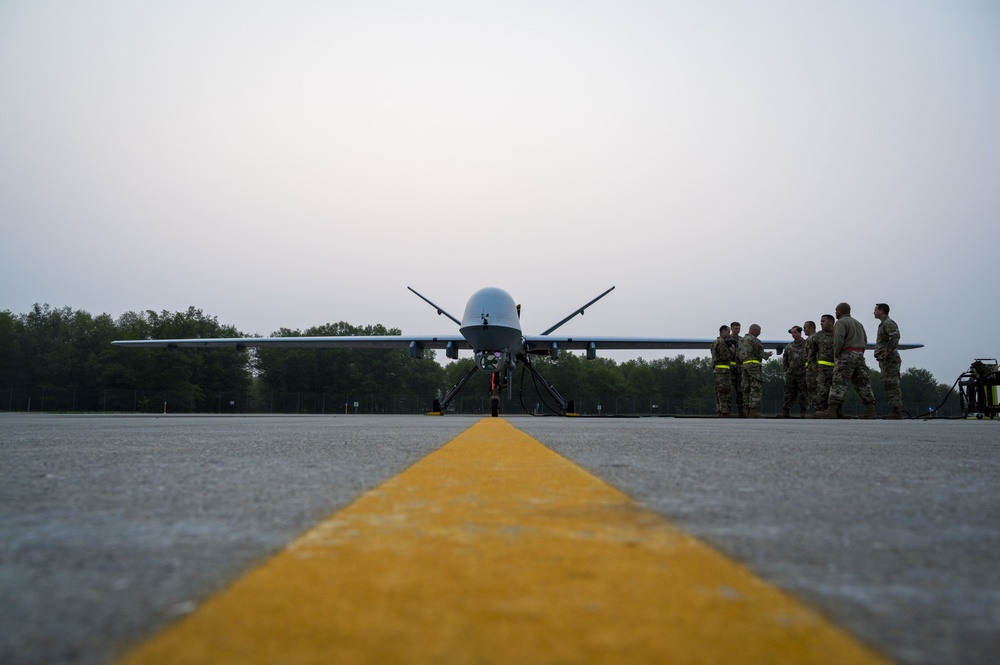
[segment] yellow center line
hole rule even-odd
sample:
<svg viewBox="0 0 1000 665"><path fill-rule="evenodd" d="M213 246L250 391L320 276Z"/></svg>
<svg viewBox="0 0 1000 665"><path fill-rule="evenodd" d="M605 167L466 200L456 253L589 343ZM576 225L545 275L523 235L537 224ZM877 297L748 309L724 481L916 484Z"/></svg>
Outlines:
<svg viewBox="0 0 1000 665"><path fill-rule="evenodd" d="M692 537L501 419L486 419L323 522L174 625L128 654L122 663L357 663L380 662L504 663L885 663L884 659L810 609Z"/></svg>

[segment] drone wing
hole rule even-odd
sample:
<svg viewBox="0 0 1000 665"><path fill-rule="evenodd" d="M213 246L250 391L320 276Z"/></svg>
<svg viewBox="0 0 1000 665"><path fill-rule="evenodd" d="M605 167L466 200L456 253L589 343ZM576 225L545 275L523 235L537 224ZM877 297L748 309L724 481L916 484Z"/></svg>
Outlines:
<svg viewBox="0 0 1000 665"><path fill-rule="evenodd" d="M441 336L304 336L225 338L161 339L127 340L113 341L113 345L124 347L163 348L174 350L181 348L234 348L241 351L250 348L376 349L407 349L413 357L422 358L424 349L444 349L449 353L449 357L460 349L472 349L467 341L460 335L445 335Z"/></svg>

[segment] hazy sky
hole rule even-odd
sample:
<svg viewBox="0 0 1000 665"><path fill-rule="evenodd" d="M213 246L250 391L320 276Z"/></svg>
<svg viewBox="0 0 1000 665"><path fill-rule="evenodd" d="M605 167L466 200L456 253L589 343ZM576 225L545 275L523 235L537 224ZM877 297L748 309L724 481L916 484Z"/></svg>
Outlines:
<svg viewBox="0 0 1000 665"><path fill-rule="evenodd" d="M906 340L924 342L928 348L904 353L904 367L925 367L949 385L976 357L1000 355L997 260L1000 213L1000 4L991 1L689 2L61 2L0 0L0 308L23 314L36 302L116 316L131 310L183 310L192 305L245 332L261 334L343 320L357 325L380 323L414 334L454 332L454 325L407 291L408 284L459 317L470 292L487 285L506 288L522 306L525 332L538 333L613 284L617 291L560 330L568 334L714 337L721 322L761 323L764 338L787 338L786 329L848 300L874 340L873 303L888 302Z"/></svg>

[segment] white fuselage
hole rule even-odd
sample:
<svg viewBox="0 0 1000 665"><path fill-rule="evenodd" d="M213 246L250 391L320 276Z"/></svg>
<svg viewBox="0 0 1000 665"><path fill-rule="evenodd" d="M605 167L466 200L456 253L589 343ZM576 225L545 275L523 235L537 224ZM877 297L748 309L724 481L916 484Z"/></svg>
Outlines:
<svg viewBox="0 0 1000 665"><path fill-rule="evenodd" d="M477 362L483 371L496 371L511 361L522 351L523 341L516 304L511 296L505 290L489 287L476 291L468 300L459 331L476 352Z"/></svg>

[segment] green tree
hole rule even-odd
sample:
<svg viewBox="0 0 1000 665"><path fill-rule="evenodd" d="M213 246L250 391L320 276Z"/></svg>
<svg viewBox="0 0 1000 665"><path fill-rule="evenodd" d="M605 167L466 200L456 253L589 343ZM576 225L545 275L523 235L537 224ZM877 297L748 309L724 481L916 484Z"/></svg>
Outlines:
<svg viewBox="0 0 1000 665"><path fill-rule="evenodd" d="M662 398L680 400L687 398L714 399L714 385L712 377L711 358L694 358L687 361L683 355L678 355L673 358L666 358L649 361L649 368L656 378L659 385L659 392Z"/></svg>
<svg viewBox="0 0 1000 665"><path fill-rule="evenodd" d="M763 378L762 403L771 403L776 402L780 405L783 400L784 392L784 369L782 360L773 358L764 362L763 367Z"/></svg>
<svg viewBox="0 0 1000 665"><path fill-rule="evenodd" d="M948 386L937 383L931 373L927 369L909 368L900 375L900 386L904 403L915 405L923 414L930 408L937 408L944 399L949 390Z"/></svg>
<svg viewBox="0 0 1000 665"><path fill-rule="evenodd" d="M26 365L22 345L24 334L23 321L8 310L3 310L0 314L0 386L9 387L20 385L23 381L23 372Z"/></svg>
<svg viewBox="0 0 1000 665"><path fill-rule="evenodd" d="M185 403L200 411L214 411L222 395L245 395L250 385L254 355L226 349L181 349L170 351L159 349L136 349L112 347L108 341L102 343L96 364L100 366L99 376L105 387L141 390L162 390L182 395ZM104 318L97 323L103 335L116 328L118 339L174 339L181 338L244 337L235 327L220 324L216 317L206 316L201 309L190 307L186 312L128 312L120 316L113 329Z"/></svg>
<svg viewBox="0 0 1000 665"><path fill-rule="evenodd" d="M649 363L640 357L639 359L625 362L621 365L621 369L625 384L625 395L635 398L649 400L656 404L660 399L659 384Z"/></svg>
<svg viewBox="0 0 1000 665"><path fill-rule="evenodd" d="M420 396L428 408L446 381L445 370L436 362L434 350L426 350L422 359L411 358L407 350L295 348L262 348L257 350L257 369L263 390L272 391L329 394L344 398L369 396L373 403L377 398L384 411L389 411L395 395ZM309 328L304 331L281 329L272 335L278 337L321 336L375 336L400 335L402 331L381 325L355 326L344 321Z"/></svg>

